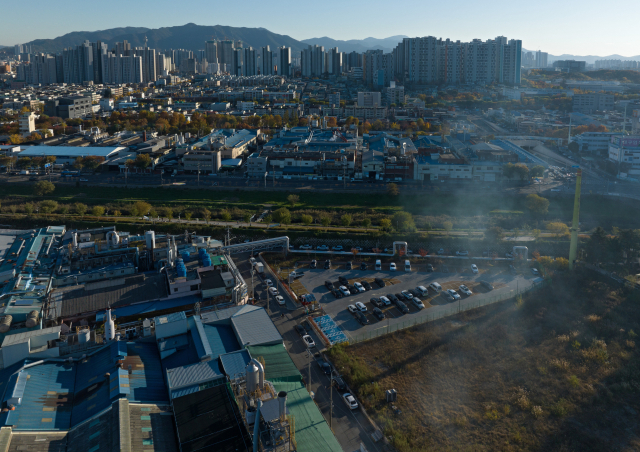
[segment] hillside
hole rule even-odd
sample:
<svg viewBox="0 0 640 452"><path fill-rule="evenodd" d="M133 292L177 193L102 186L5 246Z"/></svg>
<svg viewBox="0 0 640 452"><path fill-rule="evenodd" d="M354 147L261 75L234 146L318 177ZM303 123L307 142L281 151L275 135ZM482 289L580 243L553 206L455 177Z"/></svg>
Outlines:
<svg viewBox="0 0 640 452"><path fill-rule="evenodd" d="M274 49L282 45L291 47L293 52L299 52L305 45L288 36L273 33L263 28L255 28L233 27L219 25L211 26L203 26L190 23L185 25L155 29L132 27L117 28L91 32L82 31L69 33L54 39L39 39L31 42L34 52L59 52L67 47L80 44L86 40L93 42L99 40L112 46L115 42L126 40L130 42L132 47L143 46L147 37L149 47L161 50L172 48L196 51L204 48L204 41L214 38L221 39L225 38L243 41L244 45L259 48L268 44Z"/></svg>

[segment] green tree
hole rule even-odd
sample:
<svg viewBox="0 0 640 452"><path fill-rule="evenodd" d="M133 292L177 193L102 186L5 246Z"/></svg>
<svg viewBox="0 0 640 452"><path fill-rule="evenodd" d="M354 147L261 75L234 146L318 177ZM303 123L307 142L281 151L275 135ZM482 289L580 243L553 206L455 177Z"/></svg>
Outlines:
<svg viewBox="0 0 640 452"><path fill-rule="evenodd" d="M303 214L302 216L301 214L301 219L302 223L306 225L310 225L313 221L313 217L312 216L307 214Z"/></svg>
<svg viewBox="0 0 640 452"><path fill-rule="evenodd" d="M131 212L133 216L144 216L148 214L152 207L148 202L142 201L138 201L134 203L132 207Z"/></svg>
<svg viewBox="0 0 640 452"><path fill-rule="evenodd" d="M442 223L443 228L447 233L448 236L453 227L453 223L450 221L446 221Z"/></svg>
<svg viewBox="0 0 640 452"><path fill-rule="evenodd" d="M185 211L184 214L185 219L190 220L191 220L192 216L193 215L191 211Z"/></svg>
<svg viewBox="0 0 640 452"><path fill-rule="evenodd" d="M331 218L327 215L323 215L320 217L320 221L321 223L325 228L329 226L331 222Z"/></svg>
<svg viewBox="0 0 640 452"><path fill-rule="evenodd" d="M51 200L43 200L39 205L40 211L41 211L45 214L46 214L54 212L58 205L59 204L55 201Z"/></svg>
<svg viewBox="0 0 640 452"><path fill-rule="evenodd" d="M283 207L276 210L272 213L273 221L277 223L284 224L290 224L291 222L291 213L288 209Z"/></svg>
<svg viewBox="0 0 640 452"><path fill-rule="evenodd" d="M485 233L485 237L489 240L493 242L497 242L502 239L503 232L502 228L501 228L497 226L493 226L493 227L488 228Z"/></svg>
<svg viewBox="0 0 640 452"><path fill-rule="evenodd" d="M553 233L558 237L560 237L565 236L569 234L569 228L565 223L559 222L551 222L547 224L547 230L548 230Z"/></svg>
<svg viewBox="0 0 640 452"><path fill-rule="evenodd" d="M341 224L346 227L350 226L350 225L352 222L352 216L349 214L345 214L341 216Z"/></svg>
<svg viewBox="0 0 640 452"><path fill-rule="evenodd" d="M362 226L365 228L369 228L371 225L371 219L367 217L362 220Z"/></svg>
<svg viewBox="0 0 640 452"><path fill-rule="evenodd" d="M94 216L103 216L105 212L105 208L101 206L94 206L91 211L91 214Z"/></svg>
<svg viewBox="0 0 640 452"><path fill-rule="evenodd" d="M392 219L392 223L398 231L405 232L413 232L416 230L416 226L412 216L409 212L400 211L395 213Z"/></svg>
<svg viewBox="0 0 640 452"><path fill-rule="evenodd" d="M231 218L232 218L230 213L228 210L224 209L221 213L221 216L222 220L227 222L231 220Z"/></svg>
<svg viewBox="0 0 640 452"><path fill-rule="evenodd" d="M399 194L399 189L397 184L393 183L389 183L388 185L387 183L387 194L393 196L398 196Z"/></svg>
<svg viewBox="0 0 640 452"><path fill-rule="evenodd" d="M51 193L55 190L55 185L52 183L48 181L38 181L34 186L34 194L38 196L43 196L47 195Z"/></svg>
<svg viewBox="0 0 640 452"><path fill-rule="evenodd" d="M381 229L385 231L390 231L392 228L392 223L391 219L385 218L383 219L381 219L379 223Z"/></svg>
<svg viewBox="0 0 640 452"><path fill-rule="evenodd" d="M531 177L543 177L545 169L542 165L537 165L532 168L531 167L530 173Z"/></svg>
<svg viewBox="0 0 640 452"><path fill-rule="evenodd" d="M135 166L140 169L145 169L151 165L152 161L151 157L147 154L138 154L134 162Z"/></svg>
<svg viewBox="0 0 640 452"><path fill-rule="evenodd" d="M83 217L87 210L88 209L86 204L80 203L79 202L74 204L74 211L79 215Z"/></svg>
<svg viewBox="0 0 640 452"><path fill-rule="evenodd" d="M163 216L168 219L170 220L172 219L174 214L173 209L172 209L169 207L165 207L163 210Z"/></svg>
<svg viewBox="0 0 640 452"><path fill-rule="evenodd" d="M61 215L65 216L69 213L69 209L70 210L68 205L64 204L65 205L61 205L58 210Z"/></svg>
<svg viewBox="0 0 640 452"><path fill-rule="evenodd" d="M206 208L203 208L201 212L202 217L204 218L207 224L211 217L211 211Z"/></svg>
<svg viewBox="0 0 640 452"><path fill-rule="evenodd" d="M531 194L527 196L525 201L525 205L530 212L537 215L546 215L550 204L549 200L536 194Z"/></svg>
<svg viewBox="0 0 640 452"><path fill-rule="evenodd" d="M24 206L24 210L27 215L31 215L34 211L34 207L33 203L26 203Z"/></svg>
<svg viewBox="0 0 640 452"><path fill-rule="evenodd" d="M287 198L288 203L289 203L292 208L295 207L296 203L298 203L300 198L299 197L299 196L294 194L290 194Z"/></svg>

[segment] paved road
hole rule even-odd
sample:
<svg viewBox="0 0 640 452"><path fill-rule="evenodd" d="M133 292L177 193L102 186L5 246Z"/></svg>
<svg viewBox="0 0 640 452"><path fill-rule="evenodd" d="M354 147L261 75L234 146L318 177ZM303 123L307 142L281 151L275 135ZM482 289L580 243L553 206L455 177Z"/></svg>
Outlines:
<svg viewBox="0 0 640 452"><path fill-rule="evenodd" d="M349 452L356 451L363 442L370 452L381 452L380 447L369 438L372 428L366 417L359 410L351 411L344 404L338 391L331 386L329 377L323 374L316 363L312 359L309 367L309 357L306 347L299 336L295 331L295 325L301 324L306 317L303 308L297 308L287 294L280 291L286 301L286 306L280 306L270 297L268 308L271 318L283 337L285 346L296 366L302 375L306 382L311 381L311 390L315 395L315 400L328 423L330 422L330 401L333 396L333 418L331 422L334 433L343 450ZM247 284L251 285L251 276L248 252L232 256ZM266 287L259 278L254 277L256 299L259 306L267 307L267 296ZM310 334L319 347L323 342L312 331Z"/></svg>
<svg viewBox="0 0 640 452"><path fill-rule="evenodd" d="M528 288L535 277L530 273L512 275L507 271L507 264L494 271L484 272L483 262L463 259L456 262L447 262L447 273L437 271L428 273L414 271L408 272L403 271L400 261L396 262L399 271L393 272L388 271L388 264L383 264L383 271L334 269L330 270L308 270L301 280L307 290L315 295L324 310L348 336L354 337L369 334L381 328L392 328L407 322L411 323L426 315L442 315L446 312L455 311L484 302L509 292ZM381 321L375 318L371 313L374 306L368 301L373 297L379 297L390 293L396 294L406 289L414 289L420 285L427 287L432 282L439 282L444 288L457 290L459 285L464 283L471 288L474 294L468 297L463 296L459 303L448 301L442 294L436 295L431 291L429 297L421 297L425 305L425 309L419 309L409 302L405 302L411 311L404 315L394 306L383 309L387 318ZM338 286L338 276L344 276L352 283L356 281L369 280L378 277L387 281L388 285L381 289L373 282L371 291L336 299L324 286L324 280L332 281ZM358 323L353 315L347 310L347 305L363 302L368 309L367 316L370 324L363 326ZM479 286L480 279L491 282L496 288L492 291L488 292ZM470 264L475 262L481 270L480 274L471 274ZM389 280L396 283L389 284Z"/></svg>

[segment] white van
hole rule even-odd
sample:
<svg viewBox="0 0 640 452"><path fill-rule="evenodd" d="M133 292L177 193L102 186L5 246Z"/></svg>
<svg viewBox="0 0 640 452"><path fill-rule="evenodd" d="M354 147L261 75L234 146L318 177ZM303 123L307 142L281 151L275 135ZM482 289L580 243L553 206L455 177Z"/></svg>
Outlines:
<svg viewBox="0 0 640 452"><path fill-rule="evenodd" d="M375 269L376 271L380 271L381 269L381 260L376 260L375 265Z"/></svg>
<svg viewBox="0 0 640 452"><path fill-rule="evenodd" d="M410 272L411 270L411 264L409 260L405 260L405 271Z"/></svg>
<svg viewBox="0 0 640 452"><path fill-rule="evenodd" d="M415 289L420 293L421 296L427 296L428 294L428 289L423 286L419 286Z"/></svg>
<svg viewBox="0 0 640 452"><path fill-rule="evenodd" d="M440 293L442 290L442 288L439 283L435 282L434 282L429 285L429 288L436 292L436 293Z"/></svg>

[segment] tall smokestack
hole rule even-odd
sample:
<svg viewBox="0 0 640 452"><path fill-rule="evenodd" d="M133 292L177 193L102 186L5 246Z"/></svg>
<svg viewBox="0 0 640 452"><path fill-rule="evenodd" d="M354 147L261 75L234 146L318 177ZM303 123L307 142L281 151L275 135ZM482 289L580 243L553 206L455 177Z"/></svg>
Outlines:
<svg viewBox="0 0 640 452"><path fill-rule="evenodd" d="M287 392L285 391L281 391L278 393L279 411L279 417L281 421L284 421L286 416L286 408Z"/></svg>

